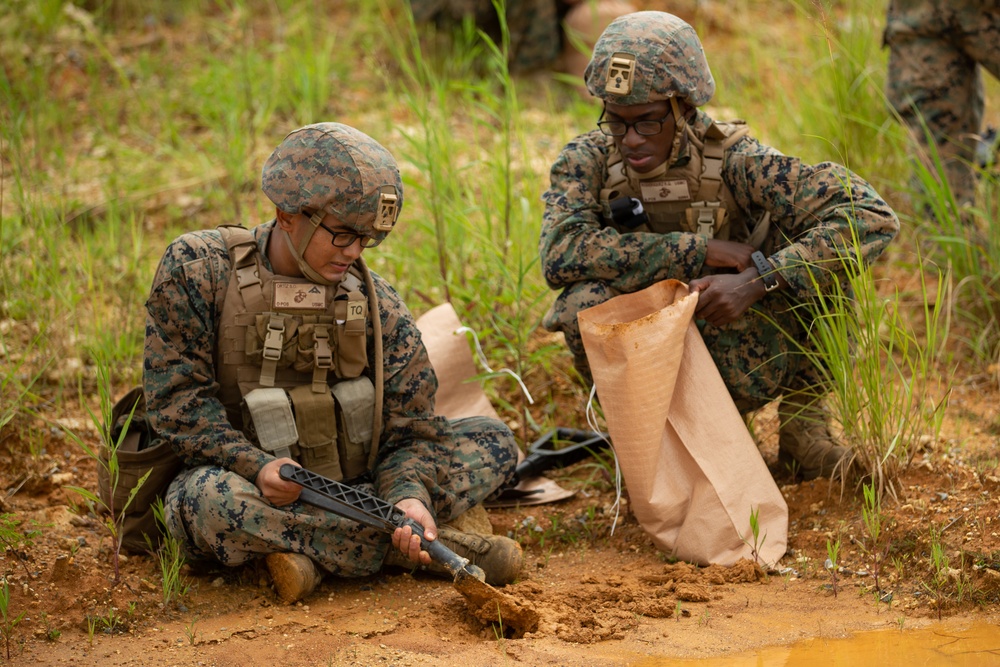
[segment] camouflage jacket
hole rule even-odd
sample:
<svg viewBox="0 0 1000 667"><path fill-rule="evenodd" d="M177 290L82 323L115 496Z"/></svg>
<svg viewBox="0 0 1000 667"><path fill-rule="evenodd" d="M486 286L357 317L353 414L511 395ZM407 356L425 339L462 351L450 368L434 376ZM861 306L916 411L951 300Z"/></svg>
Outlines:
<svg viewBox="0 0 1000 667"><path fill-rule="evenodd" d="M231 273L229 255L217 229L184 234L169 245L160 262L148 300L144 360L144 388L150 422L158 434L170 442L187 466L217 465L253 481L262 467L274 457L257 448L227 421L225 409L217 397L215 366L219 320ZM430 507L430 498L422 479L436 480L447 476L452 428L447 420L433 415L437 380L413 317L392 287L376 274L371 273L379 298L383 337L384 391L383 429L373 478L381 498L393 504L404 498L417 498ZM252 229L267 265L266 249L274 221ZM368 367L365 371L373 381L372 327L367 332Z"/></svg>
<svg viewBox="0 0 1000 667"><path fill-rule="evenodd" d="M756 221L765 210L771 212L771 228L761 248L790 284L789 297L805 298L843 278L838 262L828 261L852 253L854 234L864 262L874 261L897 233L900 225L894 212L867 182L840 165L826 162L814 165L784 155L748 136L736 143L725 154L721 177L748 218ZM693 233L619 232L605 225L599 194L607 176L608 142L598 129L574 138L562 151L550 171L550 187L543 197L546 204L539 246L545 279L551 288L560 289L579 281L602 281L621 292L633 292L670 277L686 282L710 272L704 265L708 239ZM702 139L712 120L700 109L690 124L696 136ZM682 165L688 158L690 144L683 141L678 155L671 157L671 167Z"/></svg>

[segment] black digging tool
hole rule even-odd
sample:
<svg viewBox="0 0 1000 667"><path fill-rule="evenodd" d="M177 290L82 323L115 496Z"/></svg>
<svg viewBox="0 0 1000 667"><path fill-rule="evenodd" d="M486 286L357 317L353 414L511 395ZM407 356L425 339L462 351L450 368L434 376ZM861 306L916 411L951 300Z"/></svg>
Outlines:
<svg viewBox="0 0 1000 667"><path fill-rule="evenodd" d="M299 500L343 517L356 521L390 535L398 528L408 526L421 539L421 548L429 553L432 559L443 565L453 577L454 586L470 603L477 618L488 623L502 619L502 624L517 638L538 628L539 616L534 609L524 605L486 583L483 570L465 558L458 555L438 540L429 541L424 538L423 527L405 515L402 510L376 497L344 484L331 480L304 468L284 463L279 470L280 478L299 484L302 488Z"/></svg>
<svg viewBox="0 0 1000 667"><path fill-rule="evenodd" d="M349 486L329 479L303 468L284 463L278 471L281 478L298 484L303 487L299 500L361 523L391 535L398 528L408 526L421 540L421 548L429 553L431 558L445 566L455 579L473 577L485 583L485 574L482 569L460 556L438 541L427 541L424 537L422 526L406 516L402 510L376 497Z"/></svg>
<svg viewBox="0 0 1000 667"><path fill-rule="evenodd" d="M608 433L596 433L592 431L564 428L560 427L548 432L529 446L527 457L515 469L520 479L536 476L553 467L564 467L580 461L592 455L596 450L609 446Z"/></svg>
<svg viewBox="0 0 1000 667"><path fill-rule="evenodd" d="M491 503L496 506L511 506L519 502L529 504L535 495L544 493L544 489L538 488L521 489L517 487L522 481L537 477L551 468L566 467L594 455L597 451L609 447L610 441L607 433L558 427L547 432L529 446L526 457L517 465L514 477Z"/></svg>

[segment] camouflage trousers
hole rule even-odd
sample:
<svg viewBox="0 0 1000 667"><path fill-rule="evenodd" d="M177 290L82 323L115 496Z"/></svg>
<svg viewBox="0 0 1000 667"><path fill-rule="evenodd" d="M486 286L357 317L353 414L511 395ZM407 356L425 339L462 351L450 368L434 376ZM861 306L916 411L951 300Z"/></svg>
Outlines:
<svg viewBox="0 0 1000 667"><path fill-rule="evenodd" d="M890 50L886 88L887 98L924 151L924 164L935 174L934 161L926 156L928 131L940 157L949 184L958 204L973 204L975 197L975 173L972 165L984 115L984 89L982 68L1000 79L1000 3L995 0L893 0L889 9L884 41Z"/></svg>
<svg viewBox="0 0 1000 667"><path fill-rule="evenodd" d="M205 466L183 471L170 485L164 503L166 523L170 534L182 544L186 556L192 560L215 560L232 567L272 552L291 552L305 554L330 573L346 577L367 576L379 570L391 545L390 535L298 501L284 507L275 507L265 500L256 486L242 476L219 467ZM516 465L517 445L512 433L502 422L490 418L475 417L453 421L456 443L446 471L429 490L432 500L431 510L439 523L445 523L478 504L508 480ZM371 494L378 495L373 483L354 487Z"/></svg>
<svg viewBox="0 0 1000 667"><path fill-rule="evenodd" d="M526 72L551 66L559 56L562 40L560 8L556 0L506 0L506 18L510 41L510 70L516 72ZM440 25L460 25L465 17L470 19L499 45L501 35L499 19L491 0L409 0L416 22L434 21Z"/></svg>
<svg viewBox="0 0 1000 667"><path fill-rule="evenodd" d="M704 341L739 411L743 414L756 410L784 394L798 391L821 394L822 375L800 350L806 338L802 325L784 299L771 295L737 321L719 328L702 321L696 321ZM574 358L574 365L588 383L592 380L576 314L581 310L598 305L622 293L599 281L576 283L562 291L543 321L543 326L550 331L561 331Z"/></svg>

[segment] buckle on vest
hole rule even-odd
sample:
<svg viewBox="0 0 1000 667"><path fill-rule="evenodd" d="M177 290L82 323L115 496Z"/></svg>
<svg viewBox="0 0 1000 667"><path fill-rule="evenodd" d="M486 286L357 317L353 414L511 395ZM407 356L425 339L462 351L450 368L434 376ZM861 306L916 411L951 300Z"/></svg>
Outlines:
<svg viewBox="0 0 1000 667"><path fill-rule="evenodd" d="M695 233L705 236L710 239L715 237L717 219L721 206L721 202L714 202L700 201L693 204L691 208L698 213L695 222L696 227Z"/></svg>
<svg viewBox="0 0 1000 667"><path fill-rule="evenodd" d="M315 367L319 369L329 369L333 367L333 362L332 351L329 342L329 330L325 328L322 329L318 328L314 331L314 359Z"/></svg>
<svg viewBox="0 0 1000 667"><path fill-rule="evenodd" d="M278 361L281 356L283 345L283 336L285 329L284 319L274 314L270 319L267 326L267 333L264 341L262 353L264 359L271 361Z"/></svg>

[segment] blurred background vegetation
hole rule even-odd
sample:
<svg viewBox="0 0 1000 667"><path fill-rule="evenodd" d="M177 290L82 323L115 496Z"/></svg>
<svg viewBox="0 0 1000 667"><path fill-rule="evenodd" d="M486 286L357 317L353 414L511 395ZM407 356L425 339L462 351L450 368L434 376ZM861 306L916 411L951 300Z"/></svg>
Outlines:
<svg viewBox="0 0 1000 667"><path fill-rule="evenodd" d="M507 375L486 384L491 397L525 444L551 426L585 427L586 389L577 381L561 339L541 330L538 323L554 296L542 281L536 249L549 166L568 139L594 127L600 108L561 76L545 71L511 78L502 45L481 39L470 26L445 34L412 25L403 0L112 0L4 0L0 19L0 448L34 448L40 422L85 414L80 402L95 401L96 366L107 368L118 396L140 381L145 299L158 258L169 241L184 231L237 222L250 226L272 219L273 209L259 190L259 167L288 131L307 123L338 120L380 139L399 159L407 193L401 223L388 242L365 254L371 267L395 285L416 315L449 299L466 325L477 331L492 368L510 368L522 377L536 402L530 406ZM719 89L707 111L720 120L744 117L759 140L812 162L841 161L873 183L901 214L903 232L872 273L858 276L861 324L849 334L866 342L862 352L820 348L844 361L838 415L843 422L864 421L880 382L900 383L906 397L883 396L909 425L907 444L936 429L954 378L986 376L995 391L998 343L995 281L1000 257L996 227L996 174L983 173L983 208L974 212L978 234L955 219L929 220L907 190L913 170L907 137L885 104L884 2L869 0L765 1L639 0L640 8L669 10L693 24L702 37ZM988 80L987 123L1000 126L997 82ZM881 456L901 434L899 423L878 434ZM852 364L852 354L871 354L875 364Z"/></svg>

